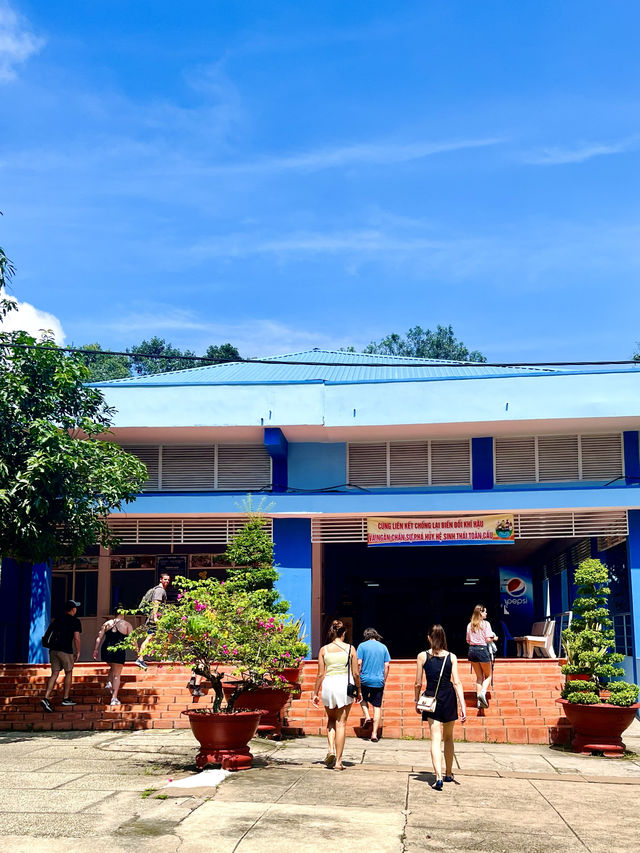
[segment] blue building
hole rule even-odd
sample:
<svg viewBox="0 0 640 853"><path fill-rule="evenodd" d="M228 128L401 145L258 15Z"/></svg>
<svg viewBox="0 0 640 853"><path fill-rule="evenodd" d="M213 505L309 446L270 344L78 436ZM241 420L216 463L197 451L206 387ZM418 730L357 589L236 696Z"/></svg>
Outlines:
<svg viewBox="0 0 640 853"><path fill-rule="evenodd" d="M234 363L99 383L108 403L118 410L112 438L145 461L149 476L142 495L125 512L110 519L122 542L113 553L97 548L76 563L54 565L51 578L53 604L72 596L82 601L87 658L97 625L119 605L134 606L161 569L193 576L215 573L211 556L222 551L241 523L247 500L264 511L274 539L282 594L306 624L314 654L323 641L325 623L337 615L351 622L356 639L371 623L383 634L394 658L413 657L424 646L427 626L436 620L446 626L452 650L464 652L464 630L473 606L482 600L500 637L528 632L533 621L562 615L571 611L574 566L586 556L597 555L611 567L617 648L625 654L630 678L635 676L640 649L640 366L620 370L492 367L484 365L313 350L247 363ZM38 636L47 605L33 585L46 589L34 569L30 603L33 637ZM494 530L494 534L474 545L474 530ZM380 548L375 529L391 542ZM27 655L37 661L37 642Z"/></svg>

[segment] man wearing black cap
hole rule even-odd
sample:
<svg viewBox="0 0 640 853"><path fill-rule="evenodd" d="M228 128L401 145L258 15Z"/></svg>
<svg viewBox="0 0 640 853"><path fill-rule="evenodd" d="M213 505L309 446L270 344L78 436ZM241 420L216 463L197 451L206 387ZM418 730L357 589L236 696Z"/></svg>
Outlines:
<svg viewBox="0 0 640 853"><path fill-rule="evenodd" d="M54 708L49 700L56 683L60 671L64 669L64 692L62 706L72 706L76 704L70 697L73 667L80 655L80 635L82 631L81 623L76 614L80 602L69 600L64 605L64 615L54 620L50 625L45 635L48 641L51 675L48 681L45 696L40 702L45 711L52 712Z"/></svg>

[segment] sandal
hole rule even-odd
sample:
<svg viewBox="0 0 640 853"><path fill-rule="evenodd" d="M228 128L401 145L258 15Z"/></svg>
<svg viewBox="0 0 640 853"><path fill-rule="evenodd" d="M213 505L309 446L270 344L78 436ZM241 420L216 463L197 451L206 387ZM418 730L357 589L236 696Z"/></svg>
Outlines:
<svg viewBox="0 0 640 853"><path fill-rule="evenodd" d="M324 760L324 764L329 768L333 767L336 761L336 753L332 753L328 752Z"/></svg>
<svg viewBox="0 0 640 853"><path fill-rule="evenodd" d="M337 764L332 768L336 771L341 771L345 770L345 766L341 764Z"/></svg>
<svg viewBox="0 0 640 853"><path fill-rule="evenodd" d="M431 786L434 790L438 791L442 791L443 789L443 780L441 779L437 779Z"/></svg>
<svg viewBox="0 0 640 853"><path fill-rule="evenodd" d="M443 782L447 783L451 783L455 782L454 776L452 775L448 776L446 774L443 778Z"/></svg>
<svg viewBox="0 0 640 853"><path fill-rule="evenodd" d="M374 742L374 743L379 741L379 737L377 736L371 736L370 738L370 742Z"/></svg>

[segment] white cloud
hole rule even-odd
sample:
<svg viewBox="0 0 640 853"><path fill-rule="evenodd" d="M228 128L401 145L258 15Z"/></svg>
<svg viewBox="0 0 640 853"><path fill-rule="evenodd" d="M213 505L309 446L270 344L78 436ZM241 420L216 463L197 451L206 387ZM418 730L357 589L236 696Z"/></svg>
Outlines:
<svg viewBox="0 0 640 853"><path fill-rule="evenodd" d="M577 145L573 147L547 147L525 154L523 158L523 162L534 165L556 165L581 163L596 157L623 153L636 149L640 143L640 136L635 135L615 142L603 143L594 142Z"/></svg>
<svg viewBox="0 0 640 853"><path fill-rule="evenodd" d="M43 331L51 331L57 344L64 345L65 341L65 336L61 322L55 315L40 310L29 303L16 300L11 297L7 297L18 305L17 310L10 310L0 323L0 331L6 332L17 331L24 331L38 338Z"/></svg>
<svg viewBox="0 0 640 853"><path fill-rule="evenodd" d="M16 74L15 67L26 60L41 49L44 43L43 39L35 35L30 29L29 23L15 12L7 0L0 0L0 82L8 82L15 79Z"/></svg>
<svg viewBox="0 0 640 853"><path fill-rule="evenodd" d="M505 140L497 138L481 138L477 139L461 139L436 142L396 143L392 142L373 142L321 148L289 155L277 156L251 161L212 167L212 171L227 173L274 173L288 171L305 171L310 172L355 165L390 165L419 160L436 154L497 145Z"/></svg>

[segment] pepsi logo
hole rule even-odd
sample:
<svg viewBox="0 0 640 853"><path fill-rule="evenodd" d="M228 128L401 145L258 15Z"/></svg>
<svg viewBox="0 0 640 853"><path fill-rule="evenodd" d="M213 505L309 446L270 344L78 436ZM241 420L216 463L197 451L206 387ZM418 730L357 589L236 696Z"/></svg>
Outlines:
<svg viewBox="0 0 640 853"><path fill-rule="evenodd" d="M507 594L512 596L517 597L524 595L526 591L526 584L521 578L514 577L507 582L507 586L506 590Z"/></svg>

